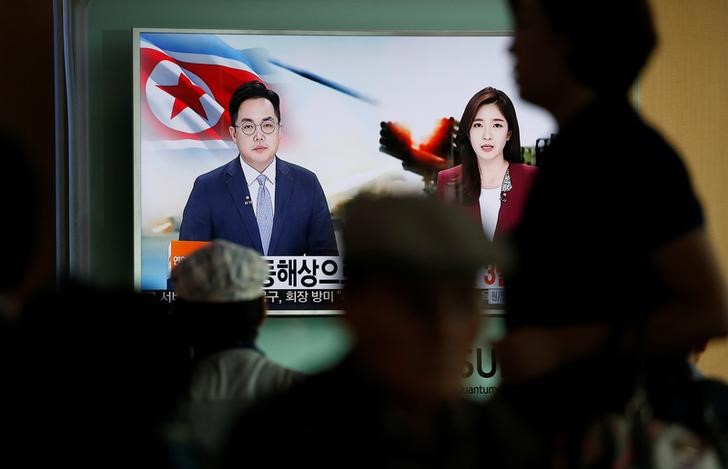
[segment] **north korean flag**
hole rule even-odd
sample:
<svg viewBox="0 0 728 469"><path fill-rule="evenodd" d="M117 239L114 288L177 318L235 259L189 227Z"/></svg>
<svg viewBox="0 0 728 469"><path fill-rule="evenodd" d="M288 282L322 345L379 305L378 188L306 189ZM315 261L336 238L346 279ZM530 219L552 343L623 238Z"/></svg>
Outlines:
<svg viewBox="0 0 728 469"><path fill-rule="evenodd" d="M230 117L227 108L230 97L237 87L250 80L261 80L253 65L254 59L241 50L234 49L216 35L173 33L141 33L140 38L140 92L142 119L142 135L146 140L169 141L178 147L191 146L219 147L222 141L229 140Z"/></svg>

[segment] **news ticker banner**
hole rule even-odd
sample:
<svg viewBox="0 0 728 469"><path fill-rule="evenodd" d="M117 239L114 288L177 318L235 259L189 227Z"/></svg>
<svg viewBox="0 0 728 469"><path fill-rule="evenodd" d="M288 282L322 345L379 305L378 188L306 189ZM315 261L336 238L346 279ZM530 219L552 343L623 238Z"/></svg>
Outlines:
<svg viewBox="0 0 728 469"><path fill-rule="evenodd" d="M308 314L332 314L342 309L341 302L346 276L346 269L342 258L338 256L264 256L268 266L268 275L263 286L268 307L272 314L284 314L292 312L302 312ZM479 290L483 308L493 310L502 309L504 302L503 292L504 284L502 274L490 265L479 273L476 280L475 288ZM209 243L202 241L175 241L170 242L169 251L168 278L172 270L188 255ZM167 290L147 290L146 292L157 297L164 302L174 302L176 298L173 285L169 284Z"/></svg>

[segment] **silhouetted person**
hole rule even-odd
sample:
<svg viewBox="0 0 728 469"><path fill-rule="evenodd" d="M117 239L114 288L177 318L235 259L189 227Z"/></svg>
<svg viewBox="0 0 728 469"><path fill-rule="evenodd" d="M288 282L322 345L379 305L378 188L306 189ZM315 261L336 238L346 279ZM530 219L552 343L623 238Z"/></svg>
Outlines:
<svg viewBox="0 0 728 469"><path fill-rule="evenodd" d="M19 315L23 301L22 287L36 249L38 222L40 207L37 176L32 166L26 146L18 138L0 130L0 152L4 176L0 188L0 204L3 214L4 228L0 234L0 243L3 262L0 271L0 322L13 321Z"/></svg>
<svg viewBox="0 0 728 469"><path fill-rule="evenodd" d="M175 466L174 458L186 456L177 453L173 459L171 448L179 446L168 439L167 424L174 416L175 406L186 379L186 356L164 305L130 291L102 289L76 283L64 283L54 290L39 294L22 313L19 322L19 341L14 357L18 364L17 374L8 378L4 387L10 387L17 397L11 404L12 418L16 420L4 457L11 451L17 451L27 468L59 464L82 468L98 467Z"/></svg>
<svg viewBox="0 0 728 469"><path fill-rule="evenodd" d="M0 187L0 204L4 220L0 243L3 251L0 278L0 357L2 380L0 395L3 442L0 467L70 466L75 468L152 466L162 468L177 465L170 453L173 446L165 430L185 378L185 357L165 308L131 291L105 290L69 281L60 281L44 290L32 291L26 276L36 251L40 188L24 145L17 139L2 132L0 142L4 180Z"/></svg>
<svg viewBox="0 0 728 469"><path fill-rule="evenodd" d="M0 269L0 372L10 374L12 369L17 365L15 348L17 337L17 321L23 306L22 287L30 266L31 260L36 248L36 234L40 205L37 190L38 182L31 164L27 148L20 139L0 129L0 155L2 159L3 177L0 186L0 204L5 222L5 227L0 232L0 246L2 250L2 269Z"/></svg>
<svg viewBox="0 0 728 469"><path fill-rule="evenodd" d="M242 409L264 396L282 392L305 376L274 362L266 357L256 344L259 329L266 316L266 309L263 286L269 270L266 262L256 251L225 240L217 240L186 257L172 272L171 278L177 293L176 316L182 323L194 359L190 383L183 410L185 419L190 423L193 436L211 458L215 458L228 426Z"/></svg>
<svg viewBox="0 0 728 469"><path fill-rule="evenodd" d="M514 233L517 264L506 280L507 335L497 348L504 378L500 399L512 401L529 425L549 437L561 430L577 430L595 414L605 410L622 410L633 389L638 344L644 342L650 358L645 369L652 402L658 415L669 417L673 410L669 401L670 377L684 374L687 354L698 343L728 333L728 306L723 280L705 232L703 214L681 158L655 130L648 126L630 104L627 93L657 42L646 0L587 2L579 0L510 0L516 22L512 50L521 97L550 111L559 123L559 133L546 150L520 225Z"/></svg>
<svg viewBox="0 0 728 469"><path fill-rule="evenodd" d="M344 318L353 335L352 351L332 369L316 374L283 396L263 402L244 415L231 435L223 467L419 467L476 467L483 433L476 430L474 409L462 398L461 375L466 357L478 330L479 305L474 287L476 269L492 260L492 247L479 226L458 209L433 198L360 196L349 203L344 212L343 234L347 272Z"/></svg>

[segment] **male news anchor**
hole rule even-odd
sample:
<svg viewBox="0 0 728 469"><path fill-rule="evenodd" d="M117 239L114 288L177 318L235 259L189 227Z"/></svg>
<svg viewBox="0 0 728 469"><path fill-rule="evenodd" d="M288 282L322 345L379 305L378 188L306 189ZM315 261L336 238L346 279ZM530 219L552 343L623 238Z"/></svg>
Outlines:
<svg viewBox="0 0 728 469"><path fill-rule="evenodd" d="M232 95L229 105L231 121L229 132L239 151L239 156L230 162L198 177L195 182L185 207L179 236L179 240L203 240L224 239L256 250L264 255L273 256L318 255L339 255L329 209L323 190L315 174L307 169L280 159L276 155L279 144L281 128L279 95L258 81L251 81L240 86Z"/></svg>

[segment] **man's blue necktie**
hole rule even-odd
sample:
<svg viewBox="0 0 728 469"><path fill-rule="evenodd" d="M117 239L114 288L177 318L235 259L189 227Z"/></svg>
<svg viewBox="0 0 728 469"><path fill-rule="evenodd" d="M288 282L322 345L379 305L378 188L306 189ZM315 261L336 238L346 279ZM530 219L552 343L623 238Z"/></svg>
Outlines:
<svg viewBox="0 0 728 469"><path fill-rule="evenodd" d="M261 174L256 178L260 186L257 197L256 213L264 255L267 255L271 236L273 220L273 208L270 194L265 185L267 179L265 175Z"/></svg>

